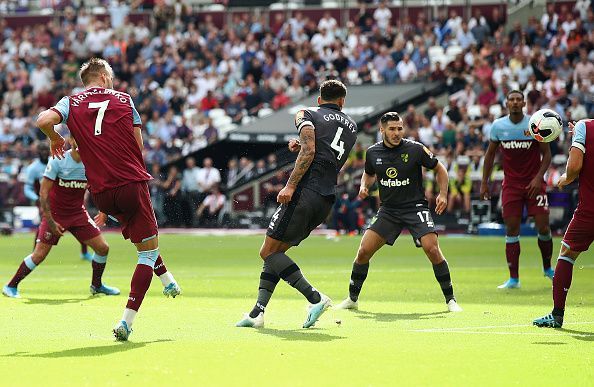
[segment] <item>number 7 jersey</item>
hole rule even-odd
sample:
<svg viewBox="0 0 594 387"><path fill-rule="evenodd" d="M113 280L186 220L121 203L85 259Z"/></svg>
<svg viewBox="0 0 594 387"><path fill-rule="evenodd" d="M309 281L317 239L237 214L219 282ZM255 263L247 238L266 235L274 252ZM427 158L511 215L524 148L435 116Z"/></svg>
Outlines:
<svg viewBox="0 0 594 387"><path fill-rule="evenodd" d="M126 93L99 87L91 87L77 94L63 98L51 109L60 115L62 123L66 124L71 134L77 142L80 156L85 167L90 191L94 194L135 182L151 180L151 177L146 170L142 154L134 134L134 127L142 126L139 114L136 110L130 96Z"/></svg>
<svg viewBox="0 0 594 387"><path fill-rule="evenodd" d="M299 184L299 186L313 190L325 196L335 195L338 173L348 158L349 154L357 139L357 124L335 104L322 104L322 105L301 110L295 115L295 124L298 131L307 126L313 126L315 131L315 155L311 165Z"/></svg>

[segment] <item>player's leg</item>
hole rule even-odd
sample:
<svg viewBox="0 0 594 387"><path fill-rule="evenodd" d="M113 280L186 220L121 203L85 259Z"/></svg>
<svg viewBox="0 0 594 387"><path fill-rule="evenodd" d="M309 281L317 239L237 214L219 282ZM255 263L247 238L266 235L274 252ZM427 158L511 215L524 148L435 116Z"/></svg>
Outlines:
<svg viewBox="0 0 594 387"><path fill-rule="evenodd" d="M520 239L519 239L521 220L521 216L509 216L504 218L506 232L505 243L506 241L505 251L510 277L506 282L498 286L499 289L514 289L520 287L519 276Z"/></svg>
<svg viewBox="0 0 594 387"><path fill-rule="evenodd" d="M542 327L546 327L561 328L563 321L566 298L572 282L573 267L576 260L581 252L588 250L594 239L594 221L590 215L582 215L578 208L569 224L563 239L553 281L553 293L554 307L551 313L533 321L534 325Z"/></svg>
<svg viewBox="0 0 594 387"><path fill-rule="evenodd" d="M162 259L162 256L159 254L155 263L154 274L158 276L164 288L163 293L166 297L170 297L170 296L174 298L181 293L181 289L177 283L171 272L169 272Z"/></svg>
<svg viewBox="0 0 594 387"><path fill-rule="evenodd" d="M541 255L544 275L552 280L554 275L554 271L551 267L551 262L553 247L553 243L549 220L549 213L535 214L535 224L538 231L538 245Z"/></svg>
<svg viewBox="0 0 594 387"><path fill-rule="evenodd" d="M540 318L534 320L533 324L540 327L561 328L563 324L564 313L567 294L571 286L574 264L580 253L580 252L571 250L566 244L562 244L561 250L557 262L553 279L553 296L554 306L551 313Z"/></svg>
<svg viewBox="0 0 594 387"><path fill-rule="evenodd" d="M440 286L449 310L453 312L463 311L457 304L454 292L448 263L443 254L439 246L437 234L433 232L431 232L421 236L420 241L421 245L426 255L432 264L435 277Z"/></svg>
<svg viewBox="0 0 594 387"><path fill-rule="evenodd" d="M92 254L88 252L88 245L85 245L87 244L81 242L80 247L81 245L81 259L91 262L92 262L93 256Z"/></svg>
<svg viewBox="0 0 594 387"><path fill-rule="evenodd" d="M355 260L354 259L349 285L349 296L336 307L339 309L358 309L358 299L364 283L367 277L369 268L369 263L374 254L386 243L386 239L369 227L365 232L360 243Z"/></svg>
<svg viewBox="0 0 594 387"><path fill-rule="evenodd" d="M267 235L260 250L260 256L264 261L260 277L257 300L252 310L240 321L235 325L239 327L251 327L258 328L263 327L264 322L263 315L277 285L281 278L273 268L270 261L265 259L277 253L285 253L292 246L287 243L276 240Z"/></svg>
<svg viewBox="0 0 594 387"><path fill-rule="evenodd" d="M33 253L25 257L11 280L3 288L3 295L13 298L19 298L18 286L20 282L34 270L48 255L53 245L41 242L38 242L35 247Z"/></svg>
<svg viewBox="0 0 594 387"><path fill-rule="evenodd" d="M122 341L126 341L129 335L132 331L132 327L137 313L150 286L155 263L159 255L158 242L158 237L156 236L151 239L140 243L135 243L137 249L138 261L131 280L131 287L127 303L120 322L116 326L113 331L116 340Z"/></svg>
<svg viewBox="0 0 594 387"><path fill-rule="evenodd" d="M100 293L108 295L119 295L121 291L117 288L108 286L102 283L102 276L105 269L109 251L109 246L102 234L100 234L90 239L84 240L80 245L90 246L94 252L91 263L92 269L92 278L90 288L91 294L96 294Z"/></svg>

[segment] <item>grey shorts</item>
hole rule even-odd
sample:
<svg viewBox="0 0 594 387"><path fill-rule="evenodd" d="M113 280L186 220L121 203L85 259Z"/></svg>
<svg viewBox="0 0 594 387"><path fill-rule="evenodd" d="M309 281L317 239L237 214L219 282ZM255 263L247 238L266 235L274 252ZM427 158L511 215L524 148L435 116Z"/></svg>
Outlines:
<svg viewBox="0 0 594 387"><path fill-rule="evenodd" d="M399 236L403 228L407 228L411 234L414 242L417 247L421 247L420 239L425 235L431 233L436 233L434 222L432 218L430 210L427 206L419 206L405 209L390 209L383 207L380 208L377 214L371 221L369 228L377 233L386 240L387 245L393 245L396 240Z"/></svg>
<svg viewBox="0 0 594 387"><path fill-rule="evenodd" d="M307 238L312 231L325 221L333 206L335 200L335 196L324 196L312 190L306 188L302 188L295 191L291 201L287 204L281 204L277 209L270 221L266 235L274 239L296 246L302 241Z"/></svg>

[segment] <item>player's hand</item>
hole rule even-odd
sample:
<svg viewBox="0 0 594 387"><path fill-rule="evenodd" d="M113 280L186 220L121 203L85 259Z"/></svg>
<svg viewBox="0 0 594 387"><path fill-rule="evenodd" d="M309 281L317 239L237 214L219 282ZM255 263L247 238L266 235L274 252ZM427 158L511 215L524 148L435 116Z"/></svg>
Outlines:
<svg viewBox="0 0 594 387"><path fill-rule="evenodd" d="M558 188L561 189L571 183L567 180L567 176L566 173L563 173L560 177L558 182L557 185Z"/></svg>
<svg viewBox="0 0 594 387"><path fill-rule="evenodd" d="M107 218L107 214L101 212L97 212L99 213L94 217L94 221L98 227L104 227L106 224Z"/></svg>
<svg viewBox="0 0 594 387"><path fill-rule="evenodd" d="M48 218L48 225L50 228L53 234L60 236L63 236L65 230L61 225L50 218L49 220Z"/></svg>
<svg viewBox="0 0 594 387"><path fill-rule="evenodd" d="M296 139L294 138L289 140L288 147L289 150L294 153L299 152L301 147L299 139Z"/></svg>
<svg viewBox="0 0 594 387"><path fill-rule="evenodd" d="M568 132L570 136L573 136L575 125L575 121L571 121L573 122L568 122L568 126L569 130Z"/></svg>
<svg viewBox="0 0 594 387"><path fill-rule="evenodd" d="M542 179L535 176L534 180L533 178L527 187L526 185L526 189L528 190L528 197L530 198L534 198L540 191L542 187Z"/></svg>
<svg viewBox="0 0 594 387"><path fill-rule="evenodd" d="M488 184L482 183L481 182L480 191L480 198L483 200L489 200L491 199L490 194L488 187Z"/></svg>
<svg viewBox="0 0 594 387"><path fill-rule="evenodd" d="M440 193L436 198L436 205L435 212L439 215L441 215L445 210L447 206L447 195Z"/></svg>
<svg viewBox="0 0 594 387"><path fill-rule="evenodd" d="M293 193L294 195L295 188L287 185L280 191L277 197L277 202L281 204L285 204L289 203L292 199Z"/></svg>
<svg viewBox="0 0 594 387"><path fill-rule="evenodd" d="M63 137L58 133L55 133L55 137L54 135L50 140L50 152L52 156L58 159L62 159L64 156L64 151L65 141Z"/></svg>
<svg viewBox="0 0 594 387"><path fill-rule="evenodd" d="M362 185L360 188L359 193L359 197L362 199L364 199L368 197L369 196L369 192L368 188Z"/></svg>

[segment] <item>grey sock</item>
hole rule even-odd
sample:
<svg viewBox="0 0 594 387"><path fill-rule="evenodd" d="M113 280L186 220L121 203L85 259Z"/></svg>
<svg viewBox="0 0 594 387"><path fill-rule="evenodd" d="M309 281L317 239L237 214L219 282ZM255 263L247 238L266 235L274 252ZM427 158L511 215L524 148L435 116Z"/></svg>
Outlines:
<svg viewBox="0 0 594 387"><path fill-rule="evenodd" d="M439 283L446 301L446 303L453 299L455 300L448 264L446 260L445 260L439 264L433 266L433 270L436 278Z"/></svg>
<svg viewBox="0 0 594 387"><path fill-rule="evenodd" d="M320 302L321 297L318 291L314 288L311 285L304 277L296 263L284 253L275 253L266 258L266 261L271 269L281 278L304 295L310 303L314 304Z"/></svg>
<svg viewBox="0 0 594 387"><path fill-rule="evenodd" d="M359 264L354 262L350 281L349 290L349 296L351 300L355 302L357 301L362 288L364 282L367 276L369 268L369 263L365 264Z"/></svg>
<svg viewBox="0 0 594 387"><path fill-rule="evenodd" d="M264 312L267 305L271 298L276 286L280 279L280 277L270 268L269 264L265 260L263 267L262 272L260 276L260 281L257 301L254 307L250 313L250 317L254 318L258 316L259 314Z"/></svg>

